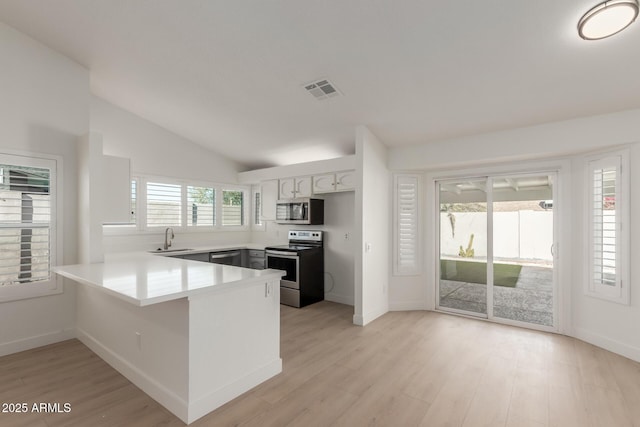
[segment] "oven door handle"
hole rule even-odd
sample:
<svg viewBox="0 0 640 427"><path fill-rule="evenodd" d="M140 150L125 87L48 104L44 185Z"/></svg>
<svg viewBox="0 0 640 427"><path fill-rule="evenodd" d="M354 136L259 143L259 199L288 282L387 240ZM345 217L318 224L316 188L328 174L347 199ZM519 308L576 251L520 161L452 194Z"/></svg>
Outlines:
<svg viewBox="0 0 640 427"><path fill-rule="evenodd" d="M277 251L271 250L267 250L266 253L267 257L269 255L274 255L280 257L290 258L294 259L299 257L295 254L291 254L290 252Z"/></svg>

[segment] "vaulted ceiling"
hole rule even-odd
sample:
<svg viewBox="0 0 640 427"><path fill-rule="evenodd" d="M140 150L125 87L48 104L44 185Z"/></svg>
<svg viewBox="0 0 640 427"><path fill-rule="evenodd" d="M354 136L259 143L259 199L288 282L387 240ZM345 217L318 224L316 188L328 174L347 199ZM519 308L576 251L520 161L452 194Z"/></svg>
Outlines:
<svg viewBox="0 0 640 427"><path fill-rule="evenodd" d="M461 136L640 107L640 23L609 39L588 42L577 37L576 22L597 0L551 0L521 1L349 0L345 1L255 0L0 0L0 19L89 68L93 94L239 162L247 169L341 156L354 152L354 126L365 124L388 146L425 143ZM319 102L304 90L304 83L328 77L344 95Z"/></svg>

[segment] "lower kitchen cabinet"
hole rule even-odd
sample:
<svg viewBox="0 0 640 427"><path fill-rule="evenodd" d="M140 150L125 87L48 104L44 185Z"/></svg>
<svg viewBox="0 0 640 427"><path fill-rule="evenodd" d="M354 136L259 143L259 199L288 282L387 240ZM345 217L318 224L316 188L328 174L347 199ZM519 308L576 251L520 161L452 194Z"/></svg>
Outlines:
<svg viewBox="0 0 640 427"><path fill-rule="evenodd" d="M182 257L182 258L190 260L206 262L209 262L209 252L204 252L202 253L187 254L183 256Z"/></svg>
<svg viewBox="0 0 640 427"><path fill-rule="evenodd" d="M265 250L255 250L249 249L251 250L247 250L247 262L245 267L260 270L265 269Z"/></svg>

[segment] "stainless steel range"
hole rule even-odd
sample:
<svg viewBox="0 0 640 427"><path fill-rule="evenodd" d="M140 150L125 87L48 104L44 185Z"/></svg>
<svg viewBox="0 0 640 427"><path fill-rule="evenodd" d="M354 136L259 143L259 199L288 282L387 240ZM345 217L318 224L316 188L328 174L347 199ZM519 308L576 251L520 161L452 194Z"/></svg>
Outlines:
<svg viewBox="0 0 640 427"><path fill-rule="evenodd" d="M324 300L324 263L323 232L314 230L292 230L288 233L289 245L266 247L266 256L267 268L282 270L286 271L286 275L281 280L281 304L297 307L301 307Z"/></svg>

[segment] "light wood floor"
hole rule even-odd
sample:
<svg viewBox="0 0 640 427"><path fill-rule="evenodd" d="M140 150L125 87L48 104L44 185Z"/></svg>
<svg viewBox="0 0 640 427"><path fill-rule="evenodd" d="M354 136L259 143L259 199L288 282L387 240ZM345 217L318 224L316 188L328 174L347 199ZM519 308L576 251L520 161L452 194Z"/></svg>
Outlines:
<svg viewBox="0 0 640 427"><path fill-rule="evenodd" d="M352 307L324 302L299 310L282 306L282 343L283 373L192 424L196 426L441 426L640 426L640 364L574 339L432 312L391 312L363 328L352 326ZM75 339L29 351L0 358L0 402L70 402L73 410L68 414L0 414L0 426L180 426L184 424L124 378Z"/></svg>

